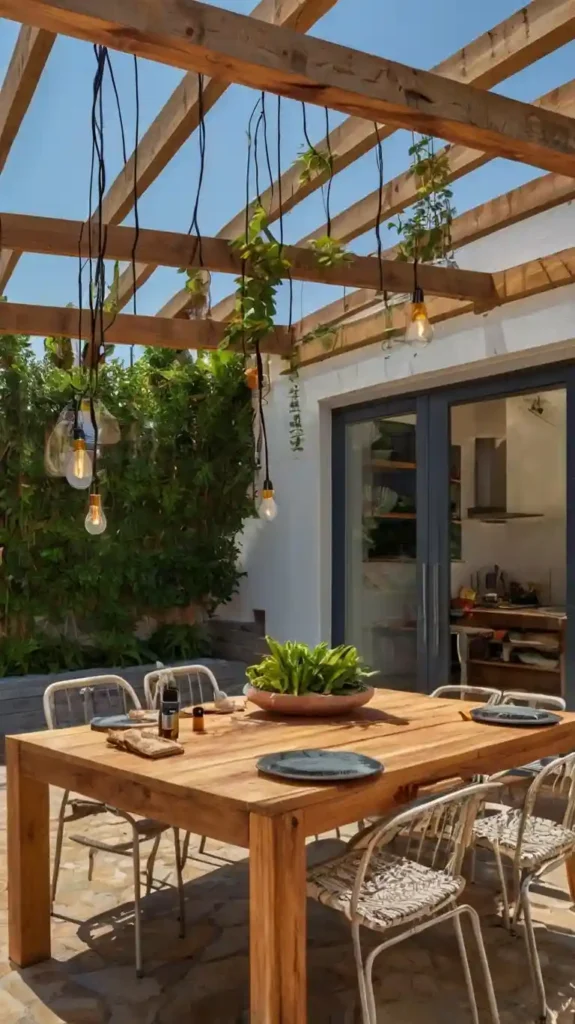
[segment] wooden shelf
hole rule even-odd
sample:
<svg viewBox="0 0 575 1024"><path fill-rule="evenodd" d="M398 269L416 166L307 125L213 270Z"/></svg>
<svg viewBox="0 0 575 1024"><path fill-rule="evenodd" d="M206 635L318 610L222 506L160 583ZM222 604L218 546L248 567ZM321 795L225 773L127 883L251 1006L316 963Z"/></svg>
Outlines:
<svg viewBox="0 0 575 1024"><path fill-rule="evenodd" d="M376 458L371 460L371 467L380 470L415 470L416 466L415 462L407 462L379 459Z"/></svg>
<svg viewBox="0 0 575 1024"><path fill-rule="evenodd" d="M470 658L468 663L489 666L495 666L498 668L507 668L549 673L560 674L560 667L548 668L536 665L531 665L520 662L506 662L502 660L492 659L480 659Z"/></svg>
<svg viewBox="0 0 575 1024"><path fill-rule="evenodd" d="M373 512L370 515L374 518L381 519L404 520L416 520L416 512L381 513Z"/></svg>

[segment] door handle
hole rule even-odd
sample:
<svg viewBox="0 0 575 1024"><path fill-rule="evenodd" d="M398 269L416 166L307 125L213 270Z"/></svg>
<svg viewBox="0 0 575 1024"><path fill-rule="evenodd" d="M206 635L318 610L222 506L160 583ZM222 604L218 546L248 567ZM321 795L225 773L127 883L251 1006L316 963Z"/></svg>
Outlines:
<svg viewBox="0 0 575 1024"><path fill-rule="evenodd" d="M422 634L423 644L426 649L428 640L428 614L427 605L428 601L427 588L427 575L428 567L427 563L422 562L421 567L422 609Z"/></svg>
<svg viewBox="0 0 575 1024"><path fill-rule="evenodd" d="M433 590L432 595L433 617L433 653L436 657L439 652L440 631L439 612L439 588L440 566L438 562L433 565L433 580L432 584Z"/></svg>

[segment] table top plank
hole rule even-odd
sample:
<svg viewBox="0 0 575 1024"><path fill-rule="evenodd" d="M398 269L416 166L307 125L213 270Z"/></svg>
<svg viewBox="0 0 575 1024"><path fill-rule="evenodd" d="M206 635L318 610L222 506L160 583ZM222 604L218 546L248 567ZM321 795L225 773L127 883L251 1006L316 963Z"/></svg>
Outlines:
<svg viewBox="0 0 575 1024"><path fill-rule="evenodd" d="M164 821L171 805L179 818L172 823L198 832L200 818L207 835L246 833L245 815L253 812L272 816L298 809L305 812L306 832L346 822L392 805L397 793L410 786L460 775L487 773L525 763L537 757L575 749L575 713L563 713L561 724L547 728L516 729L478 724L468 718L474 703L425 697L421 694L379 690L369 706L344 719L278 719L256 709L247 711L240 726L226 716L206 716L207 735L192 735L190 722L183 720L181 733L186 753L177 757L154 762L108 747L105 736L86 727L15 736L30 775L41 771L44 780L61 785L69 773L70 786L81 793L97 785L101 791L123 786L125 808L144 813L140 798L137 809L126 806L138 786L150 796L150 812ZM386 771L374 780L325 785L293 783L260 775L255 764L264 753L311 747L356 751L382 760ZM229 829L216 820L219 815L232 821Z"/></svg>

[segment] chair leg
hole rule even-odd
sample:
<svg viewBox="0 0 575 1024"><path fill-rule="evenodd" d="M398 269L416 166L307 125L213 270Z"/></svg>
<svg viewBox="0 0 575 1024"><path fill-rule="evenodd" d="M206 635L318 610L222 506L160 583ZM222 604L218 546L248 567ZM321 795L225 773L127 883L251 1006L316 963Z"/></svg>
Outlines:
<svg viewBox="0 0 575 1024"><path fill-rule="evenodd" d="M469 962L463 931L459 914L456 914L453 919L454 926L460 953L468 994L473 1020L473 1024L479 1024L479 1019L477 1003Z"/></svg>
<svg viewBox="0 0 575 1024"><path fill-rule="evenodd" d="M132 852L133 866L134 892L134 917L135 939L135 953L136 973L138 978L141 978L143 973L142 968L141 920L141 906L140 901L141 891L140 868L140 853L139 836L134 826L133 829L133 848Z"/></svg>
<svg viewBox="0 0 575 1024"><path fill-rule="evenodd" d="M185 906L185 899L183 886L182 865L182 857L180 843L179 830L175 827L173 831L176 868L177 882L179 898L179 920L180 924L179 933L180 938L184 938L186 933Z"/></svg>
<svg viewBox="0 0 575 1024"><path fill-rule="evenodd" d="M206 844L207 838L206 836L201 836L200 840L199 849L199 853L202 854L204 853Z"/></svg>
<svg viewBox="0 0 575 1024"><path fill-rule="evenodd" d="M191 832L186 832L183 845L182 854L182 863L182 871L187 861L191 836Z"/></svg>
<svg viewBox="0 0 575 1024"><path fill-rule="evenodd" d="M500 1024L500 1018L491 974L481 930L481 926L479 916L473 908L467 905L460 907L460 913L465 913L469 916L474 933L483 972L491 1017L493 1024Z"/></svg>
<svg viewBox="0 0 575 1024"><path fill-rule="evenodd" d="M536 942L529 899L529 889L533 876L527 876L522 882L519 900L523 905L525 936L534 992L537 1003L538 1016L537 1020L543 1024L548 1020L548 1010L544 982Z"/></svg>
<svg viewBox="0 0 575 1024"><path fill-rule="evenodd" d="M352 927L352 936L357 972L363 1024L377 1024L374 994L370 971L368 979L363 963L359 928L359 924L353 922Z"/></svg>
<svg viewBox="0 0 575 1024"><path fill-rule="evenodd" d="M503 905L503 913L504 925L509 932L511 928L510 908L507 887L500 849L496 842L492 847L501 886Z"/></svg>
<svg viewBox="0 0 575 1024"><path fill-rule="evenodd" d="M161 834L158 834L155 838L153 842L152 848L148 857L146 867L146 895L149 895L151 891L153 879L153 872L158 849L161 839Z"/></svg>
<svg viewBox="0 0 575 1024"><path fill-rule="evenodd" d="M64 820L66 807L69 797L69 791L65 791L63 795L58 818L58 825L56 838L51 890L51 911L52 913L56 895L61 861L65 822Z"/></svg>

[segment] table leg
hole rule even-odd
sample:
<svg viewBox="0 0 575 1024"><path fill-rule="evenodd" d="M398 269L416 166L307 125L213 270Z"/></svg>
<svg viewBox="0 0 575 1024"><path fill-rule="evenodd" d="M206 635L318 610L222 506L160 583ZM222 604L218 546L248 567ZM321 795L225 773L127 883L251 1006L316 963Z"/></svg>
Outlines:
<svg viewBox="0 0 575 1024"><path fill-rule="evenodd" d="M17 739L8 738L6 742L7 788L8 892L9 924L9 957L21 968L49 958L51 953L50 934L50 862L49 839L49 788L47 784L23 774L20 762L20 745Z"/></svg>
<svg viewBox="0 0 575 1024"><path fill-rule="evenodd" d="M307 1020L306 955L306 873L305 840L299 814L293 813L275 817L251 814L250 819L250 957L251 993L250 1024L304 1024Z"/></svg>

